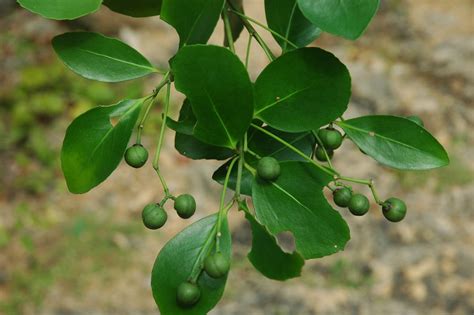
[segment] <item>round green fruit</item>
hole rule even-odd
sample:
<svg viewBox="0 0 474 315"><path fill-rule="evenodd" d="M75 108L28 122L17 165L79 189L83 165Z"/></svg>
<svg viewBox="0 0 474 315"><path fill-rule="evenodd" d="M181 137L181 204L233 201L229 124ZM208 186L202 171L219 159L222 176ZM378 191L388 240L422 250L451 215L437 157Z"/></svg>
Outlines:
<svg viewBox="0 0 474 315"><path fill-rule="evenodd" d="M195 212L196 208L196 202L194 198L194 197L188 194L182 194L176 198L174 204L174 208L179 216L184 219L190 218Z"/></svg>
<svg viewBox="0 0 474 315"><path fill-rule="evenodd" d="M328 160L325 153L325 149L321 146L317 146L316 150L315 151L315 156L318 161L325 162ZM334 153L334 151L330 149L326 149L327 154L330 160L333 157Z"/></svg>
<svg viewBox="0 0 474 315"><path fill-rule="evenodd" d="M155 203L151 203L151 204L146 205L142 212L142 219L145 226L150 229L155 230L160 228L166 223L167 219L167 214L165 210L159 205Z"/></svg>
<svg viewBox="0 0 474 315"><path fill-rule="evenodd" d="M397 198L390 198L384 202L382 206L382 210L384 217L388 220L392 222L398 222L402 220L403 220L406 215L407 209L405 202Z"/></svg>
<svg viewBox="0 0 474 315"><path fill-rule="evenodd" d="M367 213L370 207L370 203L367 197L361 194L353 194L350 200L348 205L349 209L352 214L357 216L361 216Z"/></svg>
<svg viewBox="0 0 474 315"><path fill-rule="evenodd" d="M414 115L410 116L407 116L406 118L414 122L419 125L419 126L424 127L424 123L422 119L418 116Z"/></svg>
<svg viewBox="0 0 474 315"><path fill-rule="evenodd" d="M336 205L340 207L346 207L348 206L352 196L352 192L350 188L345 187L335 190L333 193L333 199Z"/></svg>
<svg viewBox="0 0 474 315"><path fill-rule="evenodd" d="M319 138L326 149L329 149L334 150L340 147L342 143L343 139L342 135L341 134L338 130L329 127L329 128L319 130L318 135Z"/></svg>
<svg viewBox="0 0 474 315"><path fill-rule="evenodd" d="M127 149L124 156L127 164L135 168L139 168L143 166L146 162L148 159L148 151L140 144L135 144Z"/></svg>
<svg viewBox="0 0 474 315"><path fill-rule="evenodd" d="M213 278L220 278L226 275L228 272L230 268L230 264L229 260L221 253L219 252L214 254L207 257L204 262L204 269L209 276Z"/></svg>
<svg viewBox="0 0 474 315"><path fill-rule="evenodd" d="M200 287L199 289L198 285L190 282L183 282L178 286L177 291L176 298L177 302L180 306L187 307L193 306L195 304L199 301L201 294Z"/></svg>
<svg viewBox="0 0 474 315"><path fill-rule="evenodd" d="M271 157L262 157L264 158L260 159L257 165L257 173L260 178L271 181L275 180L279 177L281 170L279 162L275 158Z"/></svg>

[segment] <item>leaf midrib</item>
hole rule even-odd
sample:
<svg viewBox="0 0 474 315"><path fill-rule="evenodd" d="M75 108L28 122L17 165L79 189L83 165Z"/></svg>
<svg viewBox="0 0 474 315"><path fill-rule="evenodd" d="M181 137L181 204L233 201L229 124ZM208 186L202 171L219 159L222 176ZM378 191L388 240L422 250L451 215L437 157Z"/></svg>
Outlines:
<svg viewBox="0 0 474 315"><path fill-rule="evenodd" d="M294 96L307 90L311 89L313 84L311 83L310 85L301 89L295 91L282 98L281 98L274 102L268 105L267 105L255 112L255 116L256 116L265 111L271 108L282 102L287 100Z"/></svg>
<svg viewBox="0 0 474 315"><path fill-rule="evenodd" d="M392 142L400 145L414 150L420 152L424 155L428 155L433 156L433 155L426 152L410 145L382 135L374 132L374 137L378 137L385 140L389 142ZM368 131L364 129L353 126L346 123L340 122L336 123L341 126L346 126L347 128L355 130L368 135L370 136L370 132L372 132L373 131Z"/></svg>
<svg viewBox="0 0 474 315"><path fill-rule="evenodd" d="M154 72L158 71L155 68L142 65L131 62L121 59L117 58L107 55L96 52L86 49L82 48L78 48L78 50L97 56L112 60L117 62L126 64L139 68L145 69L150 71Z"/></svg>

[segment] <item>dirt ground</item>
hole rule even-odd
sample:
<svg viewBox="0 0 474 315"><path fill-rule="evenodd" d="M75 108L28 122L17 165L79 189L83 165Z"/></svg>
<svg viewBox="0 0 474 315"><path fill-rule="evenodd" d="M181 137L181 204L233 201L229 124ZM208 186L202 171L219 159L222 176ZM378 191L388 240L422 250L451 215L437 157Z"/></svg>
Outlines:
<svg viewBox="0 0 474 315"><path fill-rule="evenodd" d="M350 226L352 238L345 251L327 258L307 262L302 277L281 283L266 279L254 270L246 258L250 243L249 228L240 212L231 211L230 218L234 247L234 259L224 298L210 314L367 315L466 315L474 313L474 132L474 0L387 0L364 36L355 43L324 34L313 44L334 52L349 68L353 82L353 96L347 117L371 114L420 115L426 126L448 150L451 160L450 167L434 171L402 173L385 168L361 154L354 145L347 143L335 156L334 163L341 173L355 177L374 178L382 196L399 196L405 199L409 207L408 217L400 224L387 224L374 204L368 216L357 218L341 211ZM67 125L77 113L68 111L47 131L48 143L54 154L51 168L54 176L41 184L42 191L34 193L13 184L19 178L41 171L41 165L21 163L16 154L28 150L23 144L0 143L0 315L133 315L158 314L149 285L151 268L158 252L168 239L190 223L171 215L165 229L159 232L145 231L140 222L140 212L144 204L160 198L160 185L150 166L136 171L122 164L105 183L86 195L68 194L59 169L58 151ZM68 29L89 29L120 37L156 63L164 66L176 50L178 39L173 30L157 18L134 20L104 10L75 22L50 22L20 10L5 10L0 20L0 95L13 95L26 65L55 62L48 42L52 37ZM193 193L198 201L198 212L193 221L216 211L220 187L209 178L220 163L209 161L192 161L180 156L173 148L173 134L168 132L161 167L173 193ZM251 75L255 78L268 61L255 44L250 65ZM261 0L245 0L247 14L264 22ZM35 48L24 56L11 49L20 42ZM149 129L144 144L153 147L155 130ZM278 47L263 29L258 30L277 53ZM13 132L3 119L0 139ZM221 44L222 34L220 26L211 42ZM146 90L151 90L158 77L144 82ZM244 36L238 42L238 50L243 53L246 41ZM15 103L0 102L0 107L13 108ZM73 75L73 79L89 85L87 80ZM12 112L7 109L2 114L8 121ZM183 97L174 93L176 101Z"/></svg>

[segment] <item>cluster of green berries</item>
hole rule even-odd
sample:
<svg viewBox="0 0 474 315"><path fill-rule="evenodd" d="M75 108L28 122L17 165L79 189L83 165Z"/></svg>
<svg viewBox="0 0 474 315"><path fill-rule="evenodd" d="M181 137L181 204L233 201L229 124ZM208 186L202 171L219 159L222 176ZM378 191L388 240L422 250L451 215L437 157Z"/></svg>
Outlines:
<svg viewBox="0 0 474 315"><path fill-rule="evenodd" d="M354 194L349 187L342 187L344 188L339 188L333 191L333 199L336 205L343 208L347 207L352 214L357 216L361 216L367 213L370 207L370 203L367 197L362 194L358 193ZM405 217L407 210L406 204L401 200L397 198L390 198L382 203L382 212L385 218L392 222L397 222L401 221Z"/></svg>
<svg viewBox="0 0 474 315"><path fill-rule="evenodd" d="M212 278L217 279L224 277L229 272L230 268L230 261L225 255L220 252L217 252L206 257L203 264L203 268L207 275ZM199 300L201 295L201 291L199 287L195 282L191 281L187 281L180 284L177 289L176 295L176 299L179 305L183 307L190 307L196 304Z"/></svg>
<svg viewBox="0 0 474 315"><path fill-rule="evenodd" d="M145 207L142 212L142 219L145 226L150 229L155 230L161 228L166 222L168 217L162 203L151 203L146 206ZM194 197L188 194L182 194L174 199L174 208L179 216L184 219L188 219L195 213L196 207L196 203Z"/></svg>
<svg viewBox="0 0 474 315"><path fill-rule="evenodd" d="M168 199L174 199L174 208L179 216L184 219L188 219L195 213L196 207L196 202L193 196L187 194L183 194L177 197L167 197L160 203L151 203L146 206L145 207L142 212L142 219L144 224L147 228L155 230L161 228L166 223L168 216L163 206ZM145 164L148 158L148 151L140 144L135 144L126 150L124 157L127 164L132 167L139 168Z"/></svg>
<svg viewBox="0 0 474 315"><path fill-rule="evenodd" d="M320 142L316 148L315 152L315 156L318 161L325 162L333 157L335 150L339 148L342 144L343 138L342 134L337 130L330 126L324 129L320 129L318 132L318 137Z"/></svg>

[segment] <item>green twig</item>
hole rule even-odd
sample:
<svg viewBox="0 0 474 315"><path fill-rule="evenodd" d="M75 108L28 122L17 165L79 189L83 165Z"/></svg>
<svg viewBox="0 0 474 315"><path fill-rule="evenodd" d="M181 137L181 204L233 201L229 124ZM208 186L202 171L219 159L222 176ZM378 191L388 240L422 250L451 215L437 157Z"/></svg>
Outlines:
<svg viewBox="0 0 474 315"><path fill-rule="evenodd" d="M225 32L225 36L230 49L234 54L235 52L234 39L233 37L232 30L228 14L229 11L231 11L227 4L226 4L222 13L222 17L224 24Z"/></svg>
<svg viewBox="0 0 474 315"><path fill-rule="evenodd" d="M262 48L269 59L269 60L274 61L275 57L271 50L263 39L258 33L249 21L238 14L236 13L238 13L242 14L233 6L231 2L227 2L233 13L240 17L245 27L252 37L256 38L255 39L259 44Z"/></svg>
<svg viewBox="0 0 474 315"><path fill-rule="evenodd" d="M170 195L168 187L164 178L161 174L160 170L159 165L160 156L163 144L164 136L166 128L166 124L169 110L170 102L171 87L171 83L168 79L164 106L165 104L164 110L162 114L162 123L160 131L159 138L156 151L153 162L153 166L160 180L164 190L166 196Z"/></svg>
<svg viewBox="0 0 474 315"><path fill-rule="evenodd" d="M235 157L231 162L228 168L223 186L223 187L220 200L220 204L217 223L216 245L216 251L219 253L220 249L221 227L223 218L226 213L225 207L224 205L225 201L225 197L227 190L230 177L232 170L238 158L239 157Z"/></svg>
<svg viewBox="0 0 474 315"><path fill-rule="evenodd" d="M371 190L373 197L377 204L382 205L383 201L380 199L378 194L376 190L375 184L373 179L366 180L364 179L360 179L342 176L338 176L335 180L339 180L351 182L368 186Z"/></svg>
<svg viewBox="0 0 474 315"><path fill-rule="evenodd" d="M314 131L312 131L313 136L315 137L319 145L321 145L324 151L325 156L327 160L327 162L331 170L335 171L335 170L332 165L331 158L330 158L328 153L323 143L316 132Z"/></svg>
<svg viewBox="0 0 474 315"><path fill-rule="evenodd" d="M252 123L251 126L261 132L269 136L277 141L281 143L297 154L304 158L304 159L312 164L324 172L332 176L338 175L338 174L335 170L331 169L329 169L323 166L316 162L301 151L295 147L279 137L275 135L269 131L257 125Z"/></svg>
<svg viewBox="0 0 474 315"><path fill-rule="evenodd" d="M294 48L299 48L299 47L284 36L273 30L262 23L242 13L232 9L230 9L232 13L236 14L239 17L255 24L269 32L285 42L285 44L289 44L290 45Z"/></svg>

